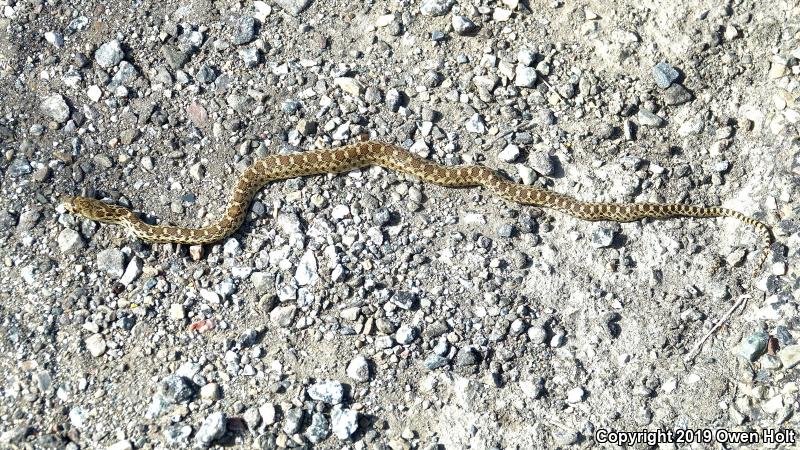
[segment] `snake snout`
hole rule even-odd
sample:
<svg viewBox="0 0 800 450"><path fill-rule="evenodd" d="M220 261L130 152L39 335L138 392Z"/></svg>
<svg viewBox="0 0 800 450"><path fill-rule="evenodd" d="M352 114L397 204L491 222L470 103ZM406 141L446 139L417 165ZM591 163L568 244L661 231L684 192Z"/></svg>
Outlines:
<svg viewBox="0 0 800 450"><path fill-rule="evenodd" d="M60 198L60 202L63 207L67 210L67 212L73 213L75 209L74 201L75 197L74 196L66 195L62 195Z"/></svg>

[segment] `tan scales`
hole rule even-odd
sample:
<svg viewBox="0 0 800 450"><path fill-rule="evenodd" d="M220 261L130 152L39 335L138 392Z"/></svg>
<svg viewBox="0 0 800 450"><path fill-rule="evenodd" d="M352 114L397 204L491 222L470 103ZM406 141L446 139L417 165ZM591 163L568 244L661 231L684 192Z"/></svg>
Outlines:
<svg viewBox="0 0 800 450"><path fill-rule="evenodd" d="M668 203L621 203L587 202L547 190L513 183L487 167L475 165L471 166L448 167L426 160L395 145L371 141L331 149L316 150L290 155L273 155L257 161L242 173L235 186L223 217L214 224L200 228L153 225L146 224L127 208L108 204L92 198L67 196L63 200L64 207L71 213L100 222L124 225L132 234L145 241L159 243L203 244L219 241L232 234L241 226L254 196L269 182L296 177L330 173L338 173L374 165L413 175L426 182L448 187L468 187L481 186L510 202L553 209L582 220L628 222L649 218L664 219L679 217L707 218L714 217L733 217L755 228L762 238L764 247L756 268L761 268L772 240L772 233L767 225L732 209Z"/></svg>

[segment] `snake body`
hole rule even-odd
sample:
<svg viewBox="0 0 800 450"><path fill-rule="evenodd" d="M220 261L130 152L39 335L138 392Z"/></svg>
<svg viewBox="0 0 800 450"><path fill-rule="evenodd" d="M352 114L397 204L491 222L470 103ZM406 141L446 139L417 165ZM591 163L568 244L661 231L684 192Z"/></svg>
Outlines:
<svg viewBox="0 0 800 450"><path fill-rule="evenodd" d="M374 165L413 175L426 182L448 187L468 187L481 186L509 202L553 209L582 220L628 222L649 218L662 219L681 217L707 218L716 217L733 217L755 228L763 240L764 248L757 267L763 264L772 241L772 233L766 224L729 208L697 206L673 203L613 203L581 201L566 195L539 188L517 184L506 179L493 170L479 165L449 167L438 164L413 154L395 145L373 141L368 141L326 150L316 150L286 155L273 155L257 161L243 172L236 183L224 215L220 220L206 227L194 228L146 224L129 209L86 197L65 197L62 202L66 210L76 215L100 222L123 225L134 235L145 241L156 243L205 244L219 241L232 234L241 226L254 196L268 183L272 181L311 175L342 172Z"/></svg>

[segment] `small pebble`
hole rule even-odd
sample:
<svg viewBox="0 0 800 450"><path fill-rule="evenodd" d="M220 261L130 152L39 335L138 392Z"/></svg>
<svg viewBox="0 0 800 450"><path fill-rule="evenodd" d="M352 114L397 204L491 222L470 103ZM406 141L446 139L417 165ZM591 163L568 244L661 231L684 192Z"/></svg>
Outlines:
<svg viewBox="0 0 800 450"><path fill-rule="evenodd" d="M779 356L784 369L787 370L795 368L800 362L800 345L795 344L793 345L789 345L782 348L780 350L777 354Z"/></svg>
<svg viewBox="0 0 800 450"><path fill-rule="evenodd" d="M63 229L59 234L57 238L59 249L63 254L73 253L85 246L83 239L77 231L69 229Z"/></svg>
<svg viewBox="0 0 800 450"><path fill-rule="evenodd" d="M86 94L89 99L94 102L98 102L101 99L102 95L102 91L99 86L95 85L91 85L87 90Z"/></svg>
<svg viewBox="0 0 800 450"><path fill-rule="evenodd" d="M109 248L99 252L97 255L97 265L98 269L104 272L113 278L118 279L122 277L125 271L125 256L119 249L113 248Z"/></svg>
<svg viewBox="0 0 800 450"><path fill-rule="evenodd" d="M364 86L360 82L354 78L350 77L336 77L334 80L334 84L347 93L355 97L360 96L364 90Z"/></svg>
<svg viewBox="0 0 800 450"><path fill-rule="evenodd" d="M770 336L764 331L758 331L744 338L740 344L736 347L736 354L746 360L752 362L756 361L760 356L766 352L767 344Z"/></svg>
<svg viewBox="0 0 800 450"><path fill-rule="evenodd" d="M423 0L420 6L420 14L427 16L442 16L448 13L454 4L456 0Z"/></svg>
<svg viewBox="0 0 800 450"><path fill-rule="evenodd" d="M419 331L416 327L403 324L398 329L395 335L395 339L399 344L403 345L407 345L411 343L418 335Z"/></svg>
<svg viewBox="0 0 800 450"><path fill-rule="evenodd" d="M346 409L334 408L331 413L332 432L341 440L347 440L358 428L358 413L350 409Z"/></svg>
<svg viewBox="0 0 800 450"><path fill-rule="evenodd" d="M664 94L665 103L668 105L678 105L686 103L692 100L693 98L692 94L685 88L679 84L673 84L667 88Z"/></svg>
<svg viewBox="0 0 800 450"><path fill-rule="evenodd" d="M285 414L283 430L286 434L290 436L298 432L302 425L305 414L303 409L297 408L290 408Z"/></svg>
<svg viewBox="0 0 800 450"><path fill-rule="evenodd" d="M346 371L347 376L358 382L365 382L369 380L370 376L370 372L368 360L364 356L358 355L349 362Z"/></svg>
<svg viewBox="0 0 800 450"><path fill-rule="evenodd" d="M577 387L570 390L567 394L567 403L573 404L582 402L585 394L584 390L580 387Z"/></svg>
<svg viewBox="0 0 800 450"><path fill-rule="evenodd" d="M311 443L318 443L326 439L330 433L330 425L325 415L320 412L317 412L312 415L311 423L305 431L305 435Z"/></svg>
<svg viewBox="0 0 800 450"><path fill-rule="evenodd" d="M308 395L314 400L321 401L333 405L341 403L344 395L344 390L342 384L336 381L328 380L327 381L316 383L310 386L307 391Z"/></svg>
<svg viewBox="0 0 800 450"><path fill-rule="evenodd" d="M195 439L197 446L204 448L209 447L213 441L222 437L226 433L227 419L224 412L215 412L210 414L209 414L200 426L196 434Z"/></svg>
<svg viewBox="0 0 800 450"><path fill-rule="evenodd" d="M186 317L185 310L183 305L178 303L174 303L170 305L169 311L169 315L172 320L182 320Z"/></svg>
<svg viewBox="0 0 800 450"><path fill-rule="evenodd" d="M275 3L281 7L286 12L293 16L297 16L310 6L312 0L275 0Z"/></svg>
<svg viewBox="0 0 800 450"><path fill-rule="evenodd" d="M105 353L107 346L106 342L101 334L96 333L86 338L85 343L86 347L90 354L95 357L99 357Z"/></svg>
<svg viewBox="0 0 800 450"><path fill-rule="evenodd" d="M200 392L200 397L204 400L210 401L212 402L218 400L220 397L220 386L216 383L209 383L201 387Z"/></svg>
<svg viewBox="0 0 800 450"><path fill-rule="evenodd" d="M520 155L520 151L519 147L513 144L508 144L498 155L499 159L504 162L508 163L512 163L518 159Z"/></svg>
<svg viewBox="0 0 800 450"><path fill-rule="evenodd" d="M472 133L481 134L486 131L486 126L480 114L474 113L470 118L465 125L466 130Z"/></svg>
<svg viewBox="0 0 800 450"><path fill-rule="evenodd" d="M597 248L605 248L610 247L613 242L615 234L614 229L608 226L596 226L591 236L590 241L592 247Z"/></svg>
<svg viewBox="0 0 800 450"><path fill-rule="evenodd" d="M317 262L316 257L313 252L309 250L304 253L299 262L294 277L299 286L304 286L314 284L319 278L317 271Z"/></svg>
<svg viewBox="0 0 800 450"><path fill-rule="evenodd" d="M46 41L52 45L57 48L61 48L64 46L64 42L63 35L58 32L46 32L44 35Z"/></svg>
<svg viewBox="0 0 800 450"><path fill-rule="evenodd" d="M458 15L453 15L451 22L454 30L458 35L465 36L473 34L477 31L477 25L468 18L464 16Z"/></svg>
<svg viewBox="0 0 800 450"><path fill-rule="evenodd" d="M660 62L653 67L652 73L656 83L660 88L664 89L668 88L671 84L679 78L680 74L674 67L664 62Z"/></svg>
<svg viewBox="0 0 800 450"><path fill-rule="evenodd" d="M258 408L259 413L262 421L265 426L273 425L276 421L277 415L277 409L273 403L265 403Z"/></svg>
<svg viewBox="0 0 800 450"><path fill-rule="evenodd" d="M449 363L449 359L441 355L437 354L432 354L427 357L423 363L425 367L429 370L434 370L445 366Z"/></svg>
<svg viewBox="0 0 800 450"><path fill-rule="evenodd" d="M97 64L103 68L110 68L115 66L121 62L124 56L124 53L118 40L113 40L103 44L94 52L94 57Z"/></svg>
<svg viewBox="0 0 800 450"><path fill-rule="evenodd" d="M520 49L517 53L517 61L520 65L525 66L531 66L535 60L535 53L528 49Z"/></svg>
<svg viewBox="0 0 800 450"><path fill-rule="evenodd" d="M534 87L537 80L537 71L533 68L522 65L517 65L515 69L515 74L514 85L518 87L530 88Z"/></svg>
<svg viewBox="0 0 800 450"><path fill-rule="evenodd" d="M637 117L640 125L650 127L661 127L664 123L664 119L657 115L652 112L645 109L640 109L638 112Z"/></svg>
<svg viewBox="0 0 800 450"><path fill-rule="evenodd" d="M252 68L258 65L260 58L260 52L258 48L252 47L248 47L239 50L238 53L243 63L246 68Z"/></svg>
<svg viewBox="0 0 800 450"><path fill-rule="evenodd" d="M254 18L250 16L244 16L237 19L234 24L234 32L232 42L236 45L241 45L249 43L254 39L256 23Z"/></svg>
<svg viewBox="0 0 800 450"><path fill-rule="evenodd" d="M42 112L59 124L66 122L69 117L70 110L63 96L59 94L54 94L44 99L40 106Z"/></svg>

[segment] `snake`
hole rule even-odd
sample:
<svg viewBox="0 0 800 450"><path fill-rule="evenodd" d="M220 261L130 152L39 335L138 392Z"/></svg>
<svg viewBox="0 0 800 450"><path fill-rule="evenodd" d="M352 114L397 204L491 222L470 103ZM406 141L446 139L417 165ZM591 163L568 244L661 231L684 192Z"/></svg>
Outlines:
<svg viewBox="0 0 800 450"><path fill-rule="evenodd" d="M254 196L269 182L304 176L341 173L370 166L378 166L414 176L425 182L447 187L461 188L481 186L501 198L513 203L551 209L585 221L633 222L644 219L701 218L730 217L752 226L761 237L764 246L754 276L764 263L773 240L771 229L764 223L732 209L716 206L699 206L676 203L622 203L582 201L570 196L545 189L513 182L494 170L482 165L445 166L417 155L397 145L375 141L364 141L329 149L320 149L288 154L271 155L256 161L241 173L234 187L223 216L212 224L198 228L147 224L129 209L89 197L77 196L63 196L62 201L65 210L73 215L99 222L122 225L134 236L146 242L196 245L215 243L233 234L242 224Z"/></svg>

